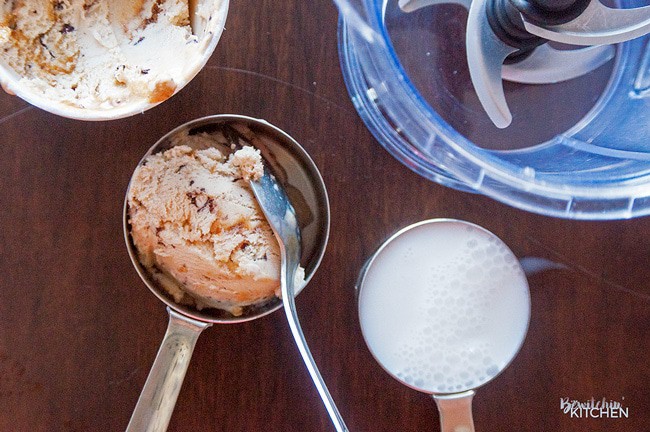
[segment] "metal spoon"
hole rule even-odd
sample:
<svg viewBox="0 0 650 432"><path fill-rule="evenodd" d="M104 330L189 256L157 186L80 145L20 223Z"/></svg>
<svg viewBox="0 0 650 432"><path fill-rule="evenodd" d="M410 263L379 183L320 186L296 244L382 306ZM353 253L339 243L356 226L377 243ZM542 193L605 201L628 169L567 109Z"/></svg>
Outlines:
<svg viewBox="0 0 650 432"><path fill-rule="evenodd" d="M321 262L329 236L329 205L325 188L321 176L313 162L301 147L285 133L264 121L237 115L217 115L193 120L172 130L151 147L140 162L141 165L149 155L163 151L173 147L172 137L184 133L218 133L231 139L241 136L243 140L256 141L249 143L260 149L264 158L273 168L286 190L290 192L296 211L297 222L302 232L300 257L305 270L305 286L309 281ZM282 306L282 302L276 298L262 305L245 307L241 316L234 316L225 311L214 309L198 310L190 306L177 303L167 293L140 262L131 238L128 216L128 202L125 198L123 213L123 229L129 256L139 275L154 295L167 305L169 316L168 327L151 370L127 427L127 432L164 431L168 425L197 339L201 332L213 324L232 324L253 320L274 312Z"/></svg>
<svg viewBox="0 0 650 432"><path fill-rule="evenodd" d="M251 182L252 189L279 243L281 252L281 287L285 313L293 336L305 364L333 423L337 431L341 432L348 430L322 377L310 352L298 319L294 298L295 294L294 284L296 271L299 265L300 251L300 230L297 223L296 214L286 193L283 188L265 168L264 175L257 181Z"/></svg>

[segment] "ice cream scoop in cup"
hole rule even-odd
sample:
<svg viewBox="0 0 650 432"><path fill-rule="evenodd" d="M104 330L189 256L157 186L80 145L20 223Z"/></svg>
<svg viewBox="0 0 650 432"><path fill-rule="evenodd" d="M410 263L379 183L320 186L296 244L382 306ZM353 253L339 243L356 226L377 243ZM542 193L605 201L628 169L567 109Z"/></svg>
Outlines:
<svg viewBox="0 0 650 432"><path fill-rule="evenodd" d="M362 269L357 285L359 316L364 338L372 354L384 370L400 382L416 390L432 395L439 409L442 432L474 432L471 404L476 389L493 379L510 364L522 345L527 331L530 314L530 297L526 277L515 256L503 242L487 230L467 222L448 219L436 219L421 222L404 228L385 241Z"/></svg>
<svg viewBox="0 0 650 432"><path fill-rule="evenodd" d="M230 0L161 0L157 1L105 0L90 2L82 0L58 1L26 0L18 2L4 2L0 7L0 83L7 92L18 96L33 105L58 115L81 120L110 120L138 114L159 104L178 92L202 69L215 49L223 30Z"/></svg>
<svg viewBox="0 0 650 432"><path fill-rule="evenodd" d="M216 283L219 287L233 281L238 284L228 286L225 294L218 294L214 303L207 301L199 289L197 299L190 289L186 295L177 292L186 288L164 268L169 250L160 244L161 261L150 261L135 245L133 233L133 217L129 203L135 181L132 177L125 200L123 218L124 234L129 255L139 275L154 295L167 305L169 324L160 348L128 426L127 431L164 431L168 424L197 339L202 331L213 324L228 324L245 322L262 317L282 307L282 300L272 292L269 298L251 302L240 274ZM144 156L134 174L135 178L140 168L155 164L156 157L171 159L178 150L180 140L185 161L172 170L173 175L179 176L192 168L191 162L196 159L207 165L206 173L214 173L229 169L227 160L219 166L216 147L227 153L229 146L246 144L260 151L265 163L290 196L302 235L300 263L304 271L304 280L296 286L299 292L314 274L323 256L329 235L329 205L323 181L314 163L305 151L284 132L264 121L238 115L216 115L195 120L180 126L161 138ZM211 247L228 247L228 239L233 238L240 242L227 251L233 258L226 263L225 268L245 267L242 271L262 271L265 262L264 251L257 261L251 257L262 238L262 234L256 233L248 245L243 240L250 229L258 229L260 222L254 214L250 220L240 220L229 226L213 222L215 241ZM241 212L253 211L246 203L235 201L220 209L217 197L212 203L204 197L212 193L226 195L230 183L240 184L242 179L216 179L198 172L196 177L188 178L184 186L192 189L179 193L179 197L188 200L197 211L187 218L198 217L202 221L219 213L226 217L234 215L231 207L241 206ZM175 229L173 221L168 220L158 227L152 227L152 235L162 243L175 241L171 236ZM238 287L246 294L240 306L232 305L228 292ZM180 255L188 259L186 268L191 269L198 259L191 255ZM207 251L206 245L190 238L192 244L199 244L198 255ZM195 275L186 283L201 287L195 283L202 275ZM231 238L218 237L228 230L235 232ZM236 195L245 194L245 190L237 189ZM218 256L219 251L209 250L210 254ZM190 227L182 226L180 231L187 232ZM249 283L258 285L253 276ZM248 191L253 202L252 191ZM242 259L235 259L239 253Z"/></svg>

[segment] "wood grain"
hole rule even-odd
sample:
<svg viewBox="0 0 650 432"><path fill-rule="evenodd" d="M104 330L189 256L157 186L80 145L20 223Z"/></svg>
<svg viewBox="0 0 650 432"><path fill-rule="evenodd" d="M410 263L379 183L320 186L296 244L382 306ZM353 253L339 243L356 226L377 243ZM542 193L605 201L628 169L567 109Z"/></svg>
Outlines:
<svg viewBox="0 0 650 432"><path fill-rule="evenodd" d="M336 33L337 13L330 1L234 1L223 38L207 67L178 95L142 115L110 122L90 123L59 118L4 94L0 96L0 431L117 431L125 429L166 327L165 308L140 281L128 259L122 235L121 216L124 193L133 168L150 145L175 126L201 116L219 113L238 113L267 119L293 135L310 153L321 170L330 195L332 213L331 240L320 270L296 303L314 356L351 431L438 431L438 415L433 401L391 380L373 360L362 339L357 319L354 286L361 264L387 236L407 224L433 217L456 217L480 224L501 237L519 257L543 257L567 267L530 276L533 321L521 353L499 378L479 390L473 404L478 431L649 431L650 339L650 219L596 223L559 220L522 212L481 196L451 190L418 177L383 150L366 129L350 102L339 69ZM324 431L333 430L293 343L282 312L252 322L211 328L200 337L169 428L173 431ZM559 411L562 398L623 400L630 412L627 419L574 419Z"/></svg>

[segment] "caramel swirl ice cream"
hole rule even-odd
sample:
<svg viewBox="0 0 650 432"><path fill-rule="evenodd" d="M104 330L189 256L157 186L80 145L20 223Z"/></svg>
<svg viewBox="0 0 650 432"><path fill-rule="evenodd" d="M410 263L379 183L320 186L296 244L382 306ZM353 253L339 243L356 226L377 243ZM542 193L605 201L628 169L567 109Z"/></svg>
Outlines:
<svg viewBox="0 0 650 432"><path fill-rule="evenodd" d="M5 0L0 3L0 59L2 66L11 70L20 78L20 85L29 89L36 95L82 109L109 109L133 103L154 104L169 98L195 75L205 62L205 54L214 33L222 30L227 10L227 0Z"/></svg>
<svg viewBox="0 0 650 432"><path fill-rule="evenodd" d="M259 150L247 146L233 153L226 147L220 148L209 133L187 134L175 137L175 146L163 152L149 156L137 169L132 179L128 194L128 215L132 239L138 253L140 261L178 303L189 303L198 308L212 307L226 310L235 315L241 314L242 307L263 302L280 295L280 251L278 243L253 194L249 182L260 177L264 171ZM298 277L302 282L305 273L301 269Z"/></svg>

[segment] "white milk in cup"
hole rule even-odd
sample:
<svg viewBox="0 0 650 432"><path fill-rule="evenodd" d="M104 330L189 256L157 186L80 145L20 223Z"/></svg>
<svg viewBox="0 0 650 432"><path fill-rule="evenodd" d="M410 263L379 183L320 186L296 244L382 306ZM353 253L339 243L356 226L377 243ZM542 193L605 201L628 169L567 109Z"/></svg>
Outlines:
<svg viewBox="0 0 650 432"><path fill-rule="evenodd" d="M426 393L443 394L458 393L481 386L493 378L508 365L522 344L527 330L530 312L530 299L527 281L516 257L500 239L476 225L456 220L432 220L413 225L401 231L387 241L369 261L359 283L359 317L364 337L374 357L392 375L404 384Z"/></svg>

